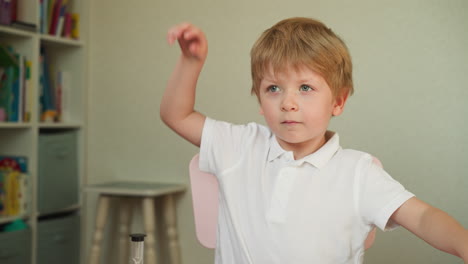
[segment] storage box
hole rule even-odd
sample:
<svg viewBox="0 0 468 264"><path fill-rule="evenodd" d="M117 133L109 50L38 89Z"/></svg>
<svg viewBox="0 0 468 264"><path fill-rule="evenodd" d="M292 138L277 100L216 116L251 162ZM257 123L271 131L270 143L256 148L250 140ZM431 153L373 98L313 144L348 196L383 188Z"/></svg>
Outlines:
<svg viewBox="0 0 468 264"><path fill-rule="evenodd" d="M49 213L78 204L78 195L79 187L78 183L77 136L77 131L62 131L58 133L41 133L39 136L38 176L38 210L40 214Z"/></svg>
<svg viewBox="0 0 468 264"><path fill-rule="evenodd" d="M0 232L0 264L20 264L31 263L31 246L32 242L31 233L30 229L23 229L23 230L7 232Z"/></svg>
<svg viewBox="0 0 468 264"><path fill-rule="evenodd" d="M37 260L37 264L80 264L80 225L79 216L75 214L63 217L41 220L39 221L38 225Z"/></svg>

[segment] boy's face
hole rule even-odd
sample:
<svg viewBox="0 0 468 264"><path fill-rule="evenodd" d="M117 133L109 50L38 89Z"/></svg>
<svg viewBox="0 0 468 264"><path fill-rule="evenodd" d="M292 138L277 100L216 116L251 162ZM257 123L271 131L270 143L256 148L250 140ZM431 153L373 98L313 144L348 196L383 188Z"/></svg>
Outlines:
<svg viewBox="0 0 468 264"><path fill-rule="evenodd" d="M294 151L299 151L304 156L314 152L325 143L325 134L331 117L341 114L346 100L348 96L334 98L331 90L327 83L322 76L312 71L306 67L300 67L297 71L289 66L285 71L275 74L270 66L270 71L266 73L261 82L259 95L260 101L260 113L264 116L267 123L270 128L275 135L279 143L285 150Z"/></svg>

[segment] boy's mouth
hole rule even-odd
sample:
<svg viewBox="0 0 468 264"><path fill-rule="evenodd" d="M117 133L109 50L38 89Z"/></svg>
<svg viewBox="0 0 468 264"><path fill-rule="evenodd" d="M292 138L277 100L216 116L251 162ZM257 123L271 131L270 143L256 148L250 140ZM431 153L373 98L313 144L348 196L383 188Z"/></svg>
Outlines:
<svg viewBox="0 0 468 264"><path fill-rule="evenodd" d="M290 120L286 120L280 123L282 124L291 125L297 124L301 123L296 121Z"/></svg>

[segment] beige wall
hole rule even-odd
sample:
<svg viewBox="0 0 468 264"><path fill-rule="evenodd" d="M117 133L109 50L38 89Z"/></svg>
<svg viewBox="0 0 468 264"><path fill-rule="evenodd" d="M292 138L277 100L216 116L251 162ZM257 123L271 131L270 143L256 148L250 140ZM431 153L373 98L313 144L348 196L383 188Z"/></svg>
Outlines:
<svg viewBox="0 0 468 264"><path fill-rule="evenodd" d="M369 152L380 158L387 170L420 198L447 211L468 227L468 168L466 164L468 141L467 107L465 103L468 98L468 2L463 0L404 0L384 1L250 0L227 1L201 0L196 1L180 0L142 0L136 1L102 0L92 2L90 46L90 74L88 179L90 183L113 179L131 179L188 183L187 166L189 160L198 150L180 139L161 123L158 112L160 99L179 52L177 47L169 47L165 41L165 33L170 26L181 21L191 21L205 30L209 41L209 55L199 83L197 108L209 116L234 122L262 121L255 99L249 95L250 83L249 56L250 47L262 30L283 18L294 16L306 16L318 18L334 29L348 44L354 61L356 94L349 99L345 114L333 121L332 128L340 133L343 146ZM391 233L379 233L375 247L371 249L366 259L368 263L463 263L431 248L402 229ZM211 263L212 252L201 248L195 240L190 197L189 192L178 199L178 221L184 264ZM89 209L94 206L92 198Z"/></svg>

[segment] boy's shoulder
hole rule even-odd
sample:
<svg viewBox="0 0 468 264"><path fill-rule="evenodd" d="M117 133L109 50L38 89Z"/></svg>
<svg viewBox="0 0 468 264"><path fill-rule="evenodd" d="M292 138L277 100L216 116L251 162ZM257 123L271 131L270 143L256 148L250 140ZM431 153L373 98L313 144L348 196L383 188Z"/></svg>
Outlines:
<svg viewBox="0 0 468 264"><path fill-rule="evenodd" d="M205 125L208 126L212 126L222 130L229 130L236 133L245 134L255 135L269 137L273 134L267 126L254 122L241 123L239 124L220 120L212 119L207 117Z"/></svg>
<svg viewBox="0 0 468 264"><path fill-rule="evenodd" d="M337 153L336 157L340 162L341 163L354 164L354 165L359 167L368 166L373 163L378 164L376 165L382 166L379 159L374 156L371 154L363 151L352 149L347 149L341 148Z"/></svg>

